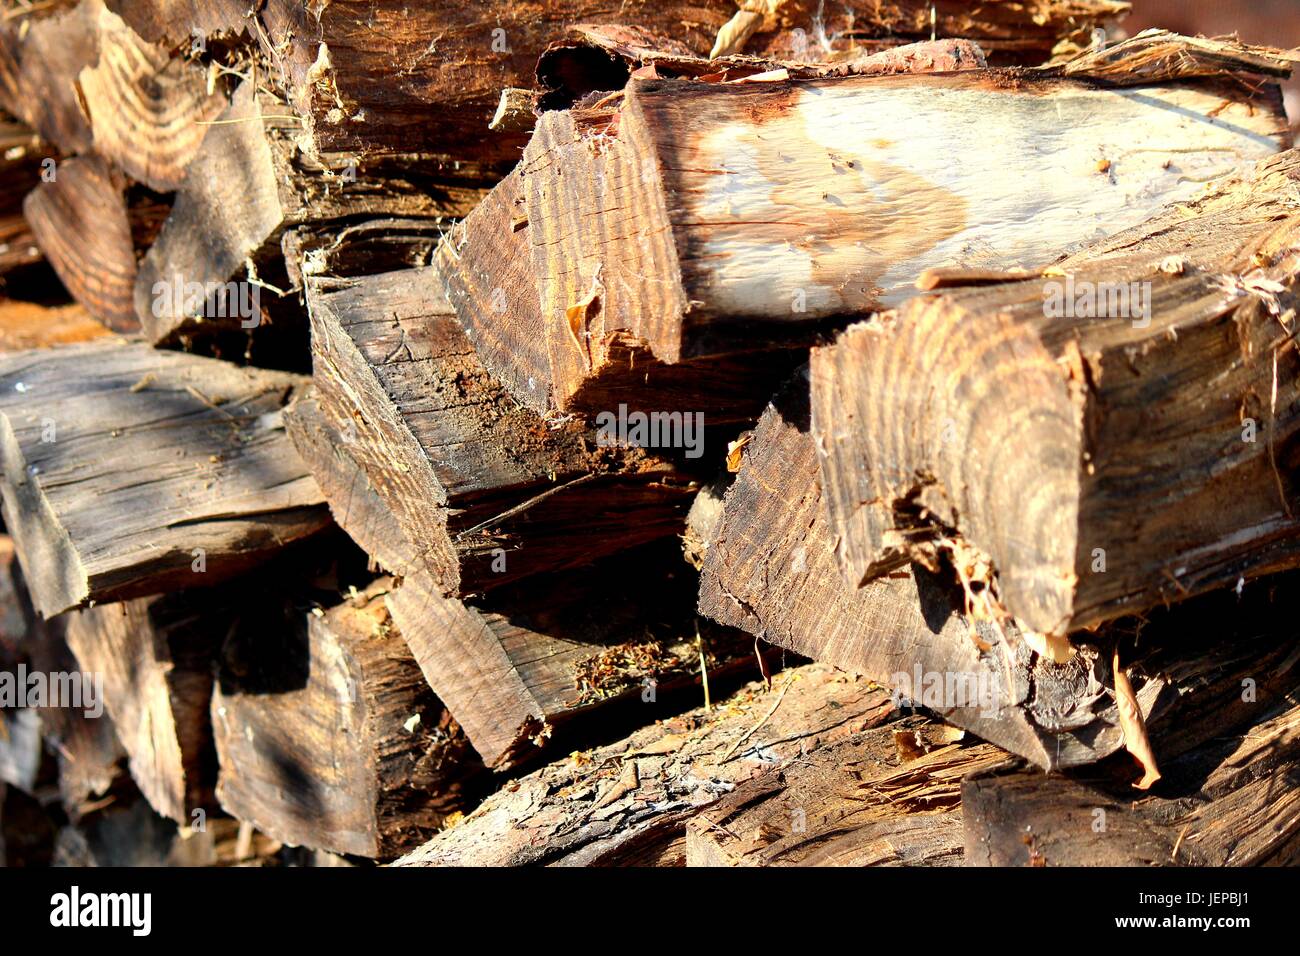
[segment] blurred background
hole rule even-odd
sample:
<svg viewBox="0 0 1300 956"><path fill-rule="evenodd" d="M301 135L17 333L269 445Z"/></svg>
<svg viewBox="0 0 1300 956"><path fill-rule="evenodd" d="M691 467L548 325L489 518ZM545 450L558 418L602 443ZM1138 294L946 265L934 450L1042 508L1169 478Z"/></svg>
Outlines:
<svg viewBox="0 0 1300 956"><path fill-rule="evenodd" d="M1245 42L1287 48L1300 47L1300 0L1131 0L1134 12L1122 22L1121 27L1126 34L1131 35L1149 27L1160 27L1184 34L1212 36L1236 33ZM1293 129L1300 125L1300 80L1294 78L1283 85L1287 110Z"/></svg>

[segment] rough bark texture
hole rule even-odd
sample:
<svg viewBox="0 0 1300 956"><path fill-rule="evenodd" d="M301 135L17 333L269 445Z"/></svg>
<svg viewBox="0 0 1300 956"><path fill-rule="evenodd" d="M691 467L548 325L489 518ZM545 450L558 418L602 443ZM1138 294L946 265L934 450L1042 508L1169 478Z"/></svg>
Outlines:
<svg viewBox="0 0 1300 956"><path fill-rule="evenodd" d="M114 341L12 355L0 359L0 466L3 470L4 517L25 568L35 606L47 617L92 601L105 602L212 583L252 565L279 547L321 529L329 522L318 488L291 448L279 411L305 379Z"/></svg>
<svg viewBox="0 0 1300 956"><path fill-rule="evenodd" d="M1295 865L1300 856L1300 742L1297 738L1300 714L1293 706L1259 722L1242 735L1216 739L1164 766L1165 777L1155 794L1140 797L1105 778L1047 778L1022 772L974 777L962 785L966 862L981 866L1228 866Z"/></svg>
<svg viewBox="0 0 1300 956"><path fill-rule="evenodd" d="M991 744L947 745L910 760L895 743L895 736L923 734L923 718L906 718L796 758L778 770L744 782L687 824L686 857L689 866L953 866L963 864L960 782L963 776L1015 761Z"/></svg>
<svg viewBox="0 0 1300 956"><path fill-rule="evenodd" d="M414 659L389 619L382 596L392 582L382 578L361 594L305 621L305 635L288 634L250 645L224 659L219 690L211 704L221 768L218 795L224 809L277 839L290 844L379 859L390 859L424 842L440 828L448 815L467 806L466 784L482 769L457 723L428 688Z"/></svg>
<svg viewBox="0 0 1300 956"><path fill-rule="evenodd" d="M894 314L855 326L813 356L813 422L828 515L849 582L856 585L935 548L936 541L960 539L991 561L1001 602L1025 627L1054 635L1297 564L1300 498L1294 478L1300 458L1300 363L1293 342L1297 264L1293 248L1300 221L1294 210L1300 154L1290 150L1129 232L1070 257L1028 280L923 298Z"/></svg>
<svg viewBox="0 0 1300 956"><path fill-rule="evenodd" d="M310 138L317 150L431 155L466 173L508 169L525 140L518 134L485 135L503 88L533 86L538 55L578 24L635 24L648 34L681 44L697 55L708 55L721 30L738 11L733 0L607 3L600 0L506 3L499 0L460 6L337 1L318 9L298 0L270 0L261 11L269 54L286 94L307 120ZM1091 28L1128 10L1127 4L1099 2L992 3L973 8L963 3L880 3L854 0L837 5L818 18L818 3L788 3L758 26L750 51L786 55L821 55L820 38L848 52L866 37L887 38L886 44L931 36L931 6L937 7L934 27L942 37L969 37L1022 61L1041 62L1062 37L1087 35ZM628 75L615 64L606 62L603 89L617 89Z"/></svg>
<svg viewBox="0 0 1300 956"><path fill-rule="evenodd" d="M709 712L701 708L644 728L618 743L593 749L540 768L493 795L463 821L399 861L399 865L609 865L618 864L681 865L685 860L685 821L748 778L777 769L791 759L890 720L895 712L885 693L822 665L807 665L779 679L791 681L775 710L772 705L782 689L764 691L762 683L749 684Z"/></svg>

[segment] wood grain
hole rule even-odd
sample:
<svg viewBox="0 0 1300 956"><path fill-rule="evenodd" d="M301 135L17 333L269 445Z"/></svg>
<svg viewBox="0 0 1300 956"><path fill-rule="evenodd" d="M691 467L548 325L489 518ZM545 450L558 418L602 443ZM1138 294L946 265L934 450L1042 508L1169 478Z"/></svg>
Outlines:
<svg viewBox="0 0 1300 956"><path fill-rule="evenodd" d="M72 296L94 317L114 331L131 332L141 327L134 309L133 290L137 271L135 251L122 178L109 163L95 155L64 160L55 168L53 181L43 181L26 198L22 209L35 241Z"/></svg>
<svg viewBox="0 0 1300 956"><path fill-rule="evenodd" d="M114 341L7 355L0 362L0 466L3 470L4 518L19 552L36 607L47 617L90 601L105 602L212 583L325 526L329 520L317 486L294 453L280 423L280 408L305 379L288 374L241 368L213 360Z"/></svg>
<svg viewBox="0 0 1300 956"><path fill-rule="evenodd" d="M225 108L225 97L207 88L207 71L180 58L173 58L166 48L145 42L115 14L101 7L99 18L99 46L97 63L82 70L76 80L92 130L94 151L117 165L130 177L162 193L178 189L187 167L197 153L210 126Z"/></svg>
<svg viewBox="0 0 1300 956"><path fill-rule="evenodd" d="M405 644L390 622L382 597L392 580L381 579L355 597L301 622L302 635L285 635L250 645L223 660L220 684L211 706L220 766L218 796L225 810L284 843L387 860L415 847L435 834L449 815L467 806L467 784L481 768L458 725L430 690Z"/></svg>
<svg viewBox="0 0 1300 956"><path fill-rule="evenodd" d="M1290 247L1300 223L1292 207L1300 154L1291 151L1223 181L1195 203L1172 207L1150 222L1064 260L1037 279L924 298L894 315L854 326L833 346L813 351L813 425L829 515L847 577L854 585L950 540L963 540L991 561L1001 602L1026 628L1055 635L1294 565L1296 561L1297 361L1291 338L1296 264ZM1064 314L1049 303L1057 292L1085 305L1084 315ZM1099 308L1087 309L1089 289L1104 292Z"/></svg>
<svg viewBox="0 0 1300 956"><path fill-rule="evenodd" d="M311 318L314 377L321 406L337 431L349 437L347 451L391 512L419 557L423 570L444 594L474 594L541 570L559 570L678 532L693 487L670 459L640 448L600 447L595 435L579 421L549 422L513 401L500 383L484 369L450 311L431 269L416 269L359 278L342 283L308 282L307 300ZM579 524L586 533L579 540L571 531Z"/></svg>
<svg viewBox="0 0 1300 956"><path fill-rule="evenodd" d="M626 739L541 767L490 797L463 821L397 862L399 866L639 865L682 865L685 861L685 824L691 816L717 801L733 785L762 771L773 771L798 754L810 752L892 719L894 711L885 693L821 665L799 667L784 699L759 730L753 728L772 707L774 691L766 691L760 682L750 683L709 711L699 708L639 730Z"/></svg>

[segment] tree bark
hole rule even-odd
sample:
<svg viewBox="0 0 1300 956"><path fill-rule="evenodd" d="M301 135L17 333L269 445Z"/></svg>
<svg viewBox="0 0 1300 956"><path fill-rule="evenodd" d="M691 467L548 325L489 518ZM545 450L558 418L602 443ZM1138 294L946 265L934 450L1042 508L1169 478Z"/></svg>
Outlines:
<svg viewBox="0 0 1300 956"><path fill-rule="evenodd" d="M668 38L700 56L708 56L720 31L738 11L733 0L650 3L643 0L612 6L592 0L510 3L498 0L459 7L438 5L415 9L395 3L334 2L320 9L296 0L270 0L261 11L269 57L287 97L306 118L312 145L321 152L428 154L465 175L507 171L525 142L520 134L486 135L503 88L533 86L538 57L577 24L634 24L652 36ZM897 3L852 0L820 13L818 3L787 3L760 24L748 52L820 57L824 43L845 52L872 37L894 42L938 35L974 39L1021 62L1041 62L1061 38L1089 36L1092 28L1127 11L1125 3L1045 1L1025 4ZM627 74L609 63L604 89L617 89ZM396 65L401 82L387 82Z"/></svg>
<svg viewBox="0 0 1300 956"><path fill-rule="evenodd" d="M1293 784L1300 769L1297 709L1292 707L1261 721L1239 736L1216 739L1165 766L1165 777L1155 794L1138 798L1105 778L1046 778L1024 772L972 777L962 787L967 862L979 866L1230 866L1295 865L1300 856L1300 793Z"/></svg>
<svg viewBox="0 0 1300 956"><path fill-rule="evenodd" d="M894 736L924 725L924 718L906 718L791 760L777 772L763 774L740 784L716 804L697 815L687 825L686 856L689 866L956 866L964 862L960 795L961 777L1015 761L1004 752L989 744L949 745L912 760L898 754Z"/></svg>
<svg viewBox="0 0 1300 956"><path fill-rule="evenodd" d="M710 710L699 708L637 731L628 738L542 767L488 798L463 821L397 862L401 866L623 865L680 865L685 862L685 821L714 802L734 784L811 751L892 719L895 712L885 693L819 664L799 667L778 707L772 708L775 691L752 682Z"/></svg>

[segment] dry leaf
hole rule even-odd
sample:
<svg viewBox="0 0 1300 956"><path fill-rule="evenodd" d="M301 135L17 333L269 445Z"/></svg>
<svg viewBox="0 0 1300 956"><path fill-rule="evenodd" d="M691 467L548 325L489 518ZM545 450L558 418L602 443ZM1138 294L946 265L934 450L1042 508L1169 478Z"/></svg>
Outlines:
<svg viewBox="0 0 1300 956"><path fill-rule="evenodd" d="M742 463L744 449L752 439L753 435L752 431L747 431L736 440L728 443L726 459L726 465L728 472L735 473L739 471Z"/></svg>
<svg viewBox="0 0 1300 956"><path fill-rule="evenodd" d="M1141 711L1135 692L1127 675L1120 666L1118 648L1113 658L1114 682L1117 706L1125 747L1144 767L1144 777L1134 785L1136 789L1147 790L1161 778L1147 735Z"/></svg>

